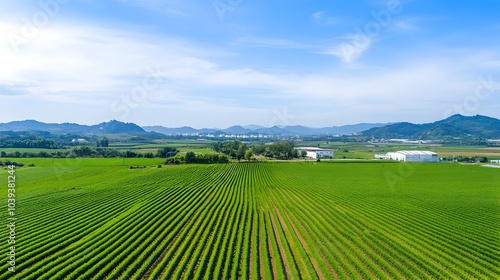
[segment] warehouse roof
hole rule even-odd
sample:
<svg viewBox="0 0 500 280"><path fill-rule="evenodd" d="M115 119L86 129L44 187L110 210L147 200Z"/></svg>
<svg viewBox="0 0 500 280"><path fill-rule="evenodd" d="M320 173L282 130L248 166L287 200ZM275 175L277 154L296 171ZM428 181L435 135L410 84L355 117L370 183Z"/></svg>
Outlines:
<svg viewBox="0 0 500 280"><path fill-rule="evenodd" d="M309 151L333 151L333 149L328 149L313 147L297 147L296 149L304 150Z"/></svg>
<svg viewBox="0 0 500 280"><path fill-rule="evenodd" d="M397 151L394 153L398 153L406 155L437 155L437 153L430 151Z"/></svg>

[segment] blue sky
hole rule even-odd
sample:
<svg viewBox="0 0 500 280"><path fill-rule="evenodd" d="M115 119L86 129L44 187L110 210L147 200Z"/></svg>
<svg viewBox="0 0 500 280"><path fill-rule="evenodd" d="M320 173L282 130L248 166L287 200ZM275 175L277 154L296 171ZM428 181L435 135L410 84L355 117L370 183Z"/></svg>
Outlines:
<svg viewBox="0 0 500 280"><path fill-rule="evenodd" d="M226 127L236 124L256 124L265 126L298 124L319 127L367 122L384 122L407 121L418 123L435 121L456 113L467 115L480 114L500 118L500 37L500 0L470 1L393 0L349 1L332 0L324 1L196 0L126 0L106 1L80 0L43 0L39 1L2 1L0 12L0 122L34 119L46 122L70 122L93 124L114 119L146 125L209 127Z"/></svg>

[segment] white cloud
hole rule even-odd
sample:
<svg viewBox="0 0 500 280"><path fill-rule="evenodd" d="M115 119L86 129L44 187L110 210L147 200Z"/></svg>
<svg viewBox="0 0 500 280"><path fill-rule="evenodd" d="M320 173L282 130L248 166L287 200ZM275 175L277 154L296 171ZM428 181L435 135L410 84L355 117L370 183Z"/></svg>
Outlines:
<svg viewBox="0 0 500 280"><path fill-rule="evenodd" d="M484 62L480 64L482 67L489 68L499 68L500 70L500 60L494 60L492 61Z"/></svg>
<svg viewBox="0 0 500 280"><path fill-rule="evenodd" d="M411 18L409 19L398 19L393 21L392 23L393 31L394 29L399 30L415 30L419 29L418 25L414 22L417 20Z"/></svg>
<svg viewBox="0 0 500 280"><path fill-rule="evenodd" d="M9 66L0 68L0 83L25 87L27 92L40 92L68 94L76 93L95 94L111 94L129 89L147 73L147 69L160 64L166 73L173 77L191 76L216 66L211 62L193 57L194 50L181 41L175 39L143 36L139 34L122 32L117 30L89 27L70 26L63 28L48 28L35 39L23 46L18 53L14 53L7 44L2 44L0 50L0 57L4 65Z"/></svg>
<svg viewBox="0 0 500 280"><path fill-rule="evenodd" d="M399 17L395 17L389 22L388 29L390 31L403 32L420 30L421 29L420 24L425 21L429 21L433 20L431 19L420 17L419 17L397 16Z"/></svg>
<svg viewBox="0 0 500 280"><path fill-rule="evenodd" d="M156 13L161 13L172 16L187 16L189 13L182 7L185 1L171 0L118 0L118 2L129 5L133 5L139 7L147 9Z"/></svg>
<svg viewBox="0 0 500 280"><path fill-rule="evenodd" d="M316 21L325 24L335 24L340 22L340 20L336 18L328 16L328 13L325 11L319 11L312 14L311 13L311 17Z"/></svg>
<svg viewBox="0 0 500 280"><path fill-rule="evenodd" d="M285 39L276 38L272 38L253 36L247 36L238 38L235 42L236 45L242 45L260 47L280 48L297 49L304 49L317 48L314 45Z"/></svg>
<svg viewBox="0 0 500 280"><path fill-rule="evenodd" d="M473 93L478 81L463 76L462 69L470 69L482 57L470 59L466 53L460 61L444 57L418 56L419 62L409 61L385 68L353 70L345 74L346 67L315 73L306 73L296 69L289 70L289 74L280 74L244 66L234 67L216 60L211 51L179 39L162 36L144 35L138 32L88 26L83 27L68 24L64 27L48 27L40 35L21 48L18 54L14 53L8 42L0 41L0 87L11 89L22 95L13 96L0 93L0 100L5 111L3 117L18 119L32 118L56 122L67 121L93 123L93 121L82 121L77 117L101 121L120 118L110 107L112 103L124 97L130 110L125 120L146 124L165 124L208 126L253 123L268 125L273 106L282 105L292 114L298 116L295 122L314 126L339 124L357 121L370 121L365 117L371 113L380 112L379 122L393 112L413 110L415 103L429 112L425 117L440 118L448 105L461 96ZM325 53L339 57L347 63L352 62L371 47L371 40L354 35L340 38L354 47L355 51L341 49L340 44L329 49ZM149 75L148 67L159 81L141 99L133 96L134 88L143 84L143 79ZM269 44L291 46L289 41L263 41ZM214 93L235 88L233 96ZM249 90L250 98L239 96L240 90ZM498 60L492 60L484 65L498 65ZM12 27L2 23L1 32ZM315 115L329 116L324 119L316 120ZM334 116L344 116L344 120L335 121ZM259 99L253 104L249 103L249 99Z"/></svg>
<svg viewBox="0 0 500 280"><path fill-rule="evenodd" d="M362 34L351 34L342 38L342 42L326 49L319 53L335 56L339 58L345 63L349 64L357 59L372 46L373 39L366 35Z"/></svg>

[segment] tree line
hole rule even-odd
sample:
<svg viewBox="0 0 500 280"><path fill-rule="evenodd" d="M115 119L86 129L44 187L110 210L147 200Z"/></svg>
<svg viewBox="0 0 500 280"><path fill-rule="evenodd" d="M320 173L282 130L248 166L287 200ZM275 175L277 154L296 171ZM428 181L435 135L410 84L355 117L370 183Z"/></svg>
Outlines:
<svg viewBox="0 0 500 280"><path fill-rule="evenodd" d="M201 164L228 163L229 159L226 155L220 154L196 154L193 152L188 152L184 155L179 155L170 157L166 159L166 164L190 164L194 163Z"/></svg>
<svg viewBox="0 0 500 280"><path fill-rule="evenodd" d="M241 159L252 160L255 155L261 155L269 158L284 159L284 160L302 157L306 156L306 152L295 149L295 143L292 141L281 141L275 142L269 145L265 145L264 143L249 144L236 140L232 141L224 142L214 142L211 147L214 151L222 153L234 159L241 160Z"/></svg>
<svg viewBox="0 0 500 280"><path fill-rule="evenodd" d="M255 160L255 155L259 155L271 158L284 160L296 158L305 157L307 153L296 149L294 141L280 141L267 145L263 143L245 143L237 140L224 142L215 142L211 144L211 148L217 153L213 154L196 154L190 151L184 155L178 155L179 151L176 147L166 147L159 149L156 153L148 152L144 153L131 150L123 150L107 148L108 140L103 138L97 147L86 145L75 146L68 150L51 152L45 151L28 151L0 152L0 157L7 158L23 158L32 157L45 158L54 157L58 158L71 157L100 157L111 158L115 157L132 158L165 158L167 163L224 163L229 161L229 159L242 160Z"/></svg>
<svg viewBox="0 0 500 280"><path fill-rule="evenodd" d="M145 153L137 152L130 150L126 150L124 151L115 149L103 148L98 148L87 146L79 146L66 150L68 151L57 151L51 152L41 151L31 152L23 151L25 152L18 151L10 152L0 151L0 157L5 158L27 158L31 157L42 158L49 158L56 157L54 158L79 157L97 157L112 158L116 157L131 158L166 158L168 154L170 156L176 155L179 152L177 148L167 147L159 149L156 153L149 152Z"/></svg>
<svg viewBox="0 0 500 280"><path fill-rule="evenodd" d="M54 137L51 139L43 136L39 136L34 133L26 132L0 132L0 148L27 148L50 149L64 149L69 147L80 146L109 147L109 139L105 137L94 136L90 138L84 137L77 135L61 135L58 137ZM76 141L76 139L82 139L84 142Z"/></svg>

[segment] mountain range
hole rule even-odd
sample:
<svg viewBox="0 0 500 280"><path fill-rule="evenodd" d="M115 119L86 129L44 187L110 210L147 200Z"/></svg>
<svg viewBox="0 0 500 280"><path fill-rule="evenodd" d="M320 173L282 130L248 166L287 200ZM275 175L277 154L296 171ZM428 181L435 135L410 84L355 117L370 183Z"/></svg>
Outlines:
<svg viewBox="0 0 500 280"><path fill-rule="evenodd" d="M255 125L242 126L238 125L232 126L225 129L213 128L196 129L191 127L185 127L171 128L160 126L144 126L143 128L147 131L152 131L169 135L190 134L194 134L194 133L207 135L208 134L218 135L222 134L229 135L298 135L302 136L321 135L335 135L356 134L369 129L389 125L386 123L362 123L351 125L326 127L320 128L315 128L298 125L288 126L278 126L266 127Z"/></svg>
<svg viewBox="0 0 500 280"><path fill-rule="evenodd" d="M0 131L45 131L54 134L115 134L124 133L133 134L146 132L143 128L133 123L126 123L114 120L111 121L89 126L72 123L63 123L59 124L55 123L45 123L34 120L27 120L23 121L15 121L7 123L0 123Z"/></svg>
<svg viewBox="0 0 500 280"><path fill-rule="evenodd" d="M83 125L72 123L45 123L33 120L17 121L6 123L0 123L0 131L43 131L55 134L122 134L141 135L155 137L162 135L184 135L188 134L207 135L254 135L291 136L311 136L340 135L359 134L363 136L380 139L391 139L396 138L429 140L450 137L465 137L472 136L477 138L500 139L500 119L480 115L472 116L463 116L457 114L445 119L431 123L415 124L406 122L394 123L363 123L350 125L315 128L298 125L265 127L256 125L241 126L237 125L223 129L215 128L207 128L197 129L187 126L175 128L171 128L160 126L146 126L142 127L133 123L127 123L114 120L94 125Z"/></svg>
<svg viewBox="0 0 500 280"><path fill-rule="evenodd" d="M431 123L415 124L404 122L389 125L370 129L363 132L361 135L380 139L382 138L389 139L394 138L417 139L427 140L440 139L454 137L467 137L472 136L477 138L492 139L500 139L500 120L495 118L479 115L467 117L457 114L445 119Z"/></svg>

